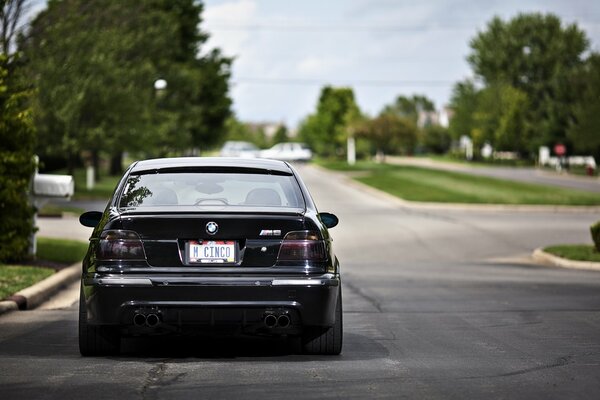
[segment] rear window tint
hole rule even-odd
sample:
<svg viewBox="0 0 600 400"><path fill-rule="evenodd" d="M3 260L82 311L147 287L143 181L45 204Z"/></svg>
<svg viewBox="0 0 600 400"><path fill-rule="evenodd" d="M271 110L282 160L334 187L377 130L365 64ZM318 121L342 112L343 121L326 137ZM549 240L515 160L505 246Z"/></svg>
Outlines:
<svg viewBox="0 0 600 400"><path fill-rule="evenodd" d="M135 175L129 177L119 201L119 207L124 208L134 207L193 206L214 206L304 208L304 201L297 182L292 175L276 175L252 173L228 173L200 172L187 173L179 172Z"/></svg>

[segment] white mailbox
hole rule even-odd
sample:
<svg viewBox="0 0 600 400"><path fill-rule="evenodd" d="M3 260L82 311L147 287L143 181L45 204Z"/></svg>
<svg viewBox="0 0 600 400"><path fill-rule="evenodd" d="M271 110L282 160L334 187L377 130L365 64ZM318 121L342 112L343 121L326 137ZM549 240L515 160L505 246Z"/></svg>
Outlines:
<svg viewBox="0 0 600 400"><path fill-rule="evenodd" d="M45 203L51 200L56 200L69 201L74 192L74 180L72 175L61 175L41 174L37 173L37 168L33 177L31 185L30 198L31 203L38 209L43 207ZM30 238L30 243L29 254L35 256L37 249L37 240L34 232ZM34 215L34 225L37 225L37 211Z"/></svg>
<svg viewBox="0 0 600 400"><path fill-rule="evenodd" d="M70 175L35 174L33 181L33 192L32 194L34 198L70 198L74 193L74 178Z"/></svg>

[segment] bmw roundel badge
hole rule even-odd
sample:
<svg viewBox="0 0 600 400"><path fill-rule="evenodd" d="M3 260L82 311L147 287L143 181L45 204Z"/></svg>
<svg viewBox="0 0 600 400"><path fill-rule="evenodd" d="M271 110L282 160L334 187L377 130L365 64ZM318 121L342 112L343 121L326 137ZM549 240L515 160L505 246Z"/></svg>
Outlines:
<svg viewBox="0 0 600 400"><path fill-rule="evenodd" d="M218 229L218 224L215 222L211 221L206 224L206 232L211 235L213 235L217 233Z"/></svg>

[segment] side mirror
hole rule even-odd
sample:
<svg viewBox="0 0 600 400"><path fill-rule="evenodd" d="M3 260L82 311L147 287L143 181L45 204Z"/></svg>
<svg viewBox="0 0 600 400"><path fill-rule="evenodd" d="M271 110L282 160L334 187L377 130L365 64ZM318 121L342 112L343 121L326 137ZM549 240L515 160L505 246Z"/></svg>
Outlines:
<svg viewBox="0 0 600 400"><path fill-rule="evenodd" d="M103 213L98 211L90 211L84 213L79 217L79 221L83 226L95 228L99 223L103 215Z"/></svg>
<svg viewBox="0 0 600 400"><path fill-rule="evenodd" d="M335 215L330 213L322 212L324 213L319 213L319 216L324 225L328 228L332 228L338 225L339 221L338 217Z"/></svg>

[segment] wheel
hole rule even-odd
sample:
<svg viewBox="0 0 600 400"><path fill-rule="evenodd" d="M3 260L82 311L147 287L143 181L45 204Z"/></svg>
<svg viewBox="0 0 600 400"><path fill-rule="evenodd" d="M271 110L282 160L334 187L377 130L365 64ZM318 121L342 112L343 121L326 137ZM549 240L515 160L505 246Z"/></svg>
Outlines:
<svg viewBox="0 0 600 400"><path fill-rule="evenodd" d="M342 303L341 286L335 310L335 322L333 326L328 328L316 327L308 327L302 336L302 340L303 352L307 354L334 355L341 354L343 339L343 316Z"/></svg>
<svg viewBox="0 0 600 400"><path fill-rule="evenodd" d="M94 356L118 354L120 346L120 336L118 331L115 327L87 325L87 312L84 299L83 290L82 286L80 291L79 312L79 348L82 356Z"/></svg>

